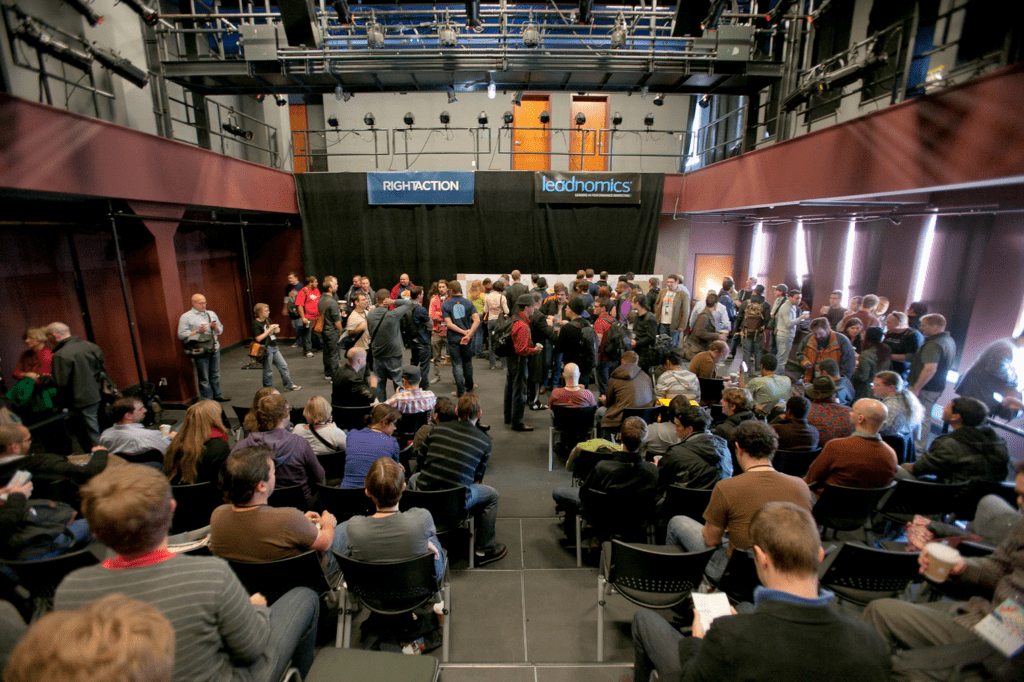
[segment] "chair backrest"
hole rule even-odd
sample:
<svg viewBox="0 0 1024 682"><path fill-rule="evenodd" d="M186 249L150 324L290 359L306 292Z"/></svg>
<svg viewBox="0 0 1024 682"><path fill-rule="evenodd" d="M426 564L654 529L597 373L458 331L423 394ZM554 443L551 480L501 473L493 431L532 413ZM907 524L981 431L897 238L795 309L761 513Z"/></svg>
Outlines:
<svg viewBox="0 0 1024 682"><path fill-rule="evenodd" d="M467 517L466 504L466 487L458 487L449 489L434 491L415 491L407 490L403 493L399 503L400 510L404 511L416 507L425 509L430 512L439 533L446 532L460 526Z"/></svg>
<svg viewBox="0 0 1024 682"><path fill-rule="evenodd" d="M687 516L703 523L703 514L710 501L713 489L692 489L676 484L672 484L666 490L666 494L661 510L661 516L665 521L675 516Z"/></svg>
<svg viewBox="0 0 1024 682"><path fill-rule="evenodd" d="M1008 482L980 481L971 481L960 494L954 510L957 521L970 521L974 519L981 499L987 495L996 495L1007 501L1012 507L1016 507L1016 494L1013 484Z"/></svg>
<svg viewBox="0 0 1024 682"><path fill-rule="evenodd" d="M652 608L668 608L683 603L701 583L706 565L715 552L714 548L692 553L678 553L665 547L632 545L613 539L610 545L611 555L608 563L607 580L616 586L623 597L636 604Z"/></svg>
<svg viewBox="0 0 1024 682"><path fill-rule="evenodd" d="M358 515L372 515L375 510L374 503L365 493L365 488L350 488L346 489L329 486L318 483L315 487L314 494L316 501L314 508L318 510L325 509L333 514L340 523Z"/></svg>
<svg viewBox="0 0 1024 682"><path fill-rule="evenodd" d="M811 464L822 451L821 447L820 449L803 451L795 450L778 450L773 460L773 466L777 471L791 475L801 477L805 476Z"/></svg>
<svg viewBox="0 0 1024 682"><path fill-rule="evenodd" d="M588 434L593 430L597 407L575 407L559 405L551 407L552 423L555 430L568 435L583 435Z"/></svg>
<svg viewBox="0 0 1024 682"><path fill-rule="evenodd" d="M724 390L724 379L714 378L698 378L700 390L701 402L707 404L715 404L720 401Z"/></svg>
<svg viewBox="0 0 1024 682"><path fill-rule="evenodd" d="M230 560L228 562L240 581L250 594L261 592L267 599L268 603L272 603L286 592L295 587L308 587L319 594L325 593L331 589L321 565L319 554L316 550L310 550L296 556L269 562L246 562Z"/></svg>
<svg viewBox="0 0 1024 682"><path fill-rule="evenodd" d="M906 479L897 479L894 491L882 502L879 512L889 515L920 515L927 516L948 514L955 511L960 497L966 490L969 484L942 484Z"/></svg>
<svg viewBox="0 0 1024 682"><path fill-rule="evenodd" d="M873 596L862 593L877 593L874 598L891 596L902 592L912 580L916 579L919 573L918 552L892 551L871 548L855 543L844 543L821 577L822 586L837 592L842 596L856 602L867 603ZM851 594L851 589L859 594Z"/></svg>
<svg viewBox="0 0 1024 682"><path fill-rule="evenodd" d="M894 434L892 435L881 435L882 441L892 447L896 454L898 463L901 464L909 462L914 462L916 459L916 446L913 436L909 434Z"/></svg>
<svg viewBox="0 0 1024 682"><path fill-rule="evenodd" d="M655 492L653 488L638 492L632 491L614 491L608 492L586 488L582 488L580 492L581 509L580 514L585 521L596 529L599 537L624 536L636 535L645 528L653 512L655 500Z"/></svg>
<svg viewBox="0 0 1024 682"><path fill-rule="evenodd" d="M197 529L209 525L212 512L224 501L216 484L208 481L200 483L187 485L172 485L172 494L177 504L173 517L171 535Z"/></svg>
<svg viewBox="0 0 1024 682"><path fill-rule="evenodd" d="M345 451L336 451L336 452L320 454L316 455L317 460L323 468L325 472L325 480L341 479L344 475L345 459Z"/></svg>
<svg viewBox="0 0 1024 682"><path fill-rule="evenodd" d="M373 410L371 405L348 407L332 405L332 414L333 420L338 427L346 431L364 428L366 424L363 418Z"/></svg>
<svg viewBox="0 0 1024 682"><path fill-rule="evenodd" d="M403 414L398 422L394 436L401 442L402 440L411 441L419 429L428 423L433 413L429 410L415 413Z"/></svg>
<svg viewBox="0 0 1024 682"><path fill-rule="evenodd" d="M630 417L640 417L648 424L652 424L657 422L657 415L662 409L661 405L654 405L656 406L637 408L638 407L626 408L622 411L622 419L624 420Z"/></svg>
<svg viewBox="0 0 1024 682"><path fill-rule="evenodd" d="M886 487L861 489L829 484L824 489L813 509L813 515L819 524L839 530L853 530L863 527L869 522L880 500L896 483L892 483Z"/></svg>
<svg viewBox="0 0 1024 682"><path fill-rule="evenodd" d="M581 450L577 455L573 461L573 478L583 482L599 462L614 458L614 452L608 452Z"/></svg>
<svg viewBox="0 0 1024 682"><path fill-rule="evenodd" d="M117 453L117 455L129 463L138 464L152 463L159 464L162 469L164 458L163 454L159 449L151 448L138 453Z"/></svg>
<svg viewBox="0 0 1024 682"><path fill-rule="evenodd" d="M67 553L51 558L28 561L0 560L0 564L5 565L17 575L19 585L27 589L33 598L51 598L59 584L68 574L77 569L99 563L96 557L87 547L82 549Z"/></svg>
<svg viewBox="0 0 1024 682"><path fill-rule="evenodd" d="M305 407L291 407L290 412L290 421L293 426L302 423L306 423L305 417L303 413Z"/></svg>
<svg viewBox="0 0 1024 682"><path fill-rule="evenodd" d="M235 405L231 405L232 408L238 421L238 425L241 426L250 410L250 407L242 407Z"/></svg>
<svg viewBox="0 0 1024 682"><path fill-rule="evenodd" d="M756 587L762 584L757 574L754 561L749 551L734 549L727 564L719 584L719 589L726 594L733 603L748 602L753 602L753 594Z"/></svg>
<svg viewBox="0 0 1024 682"><path fill-rule="evenodd" d="M308 511L308 503L300 485L284 486L276 487L268 500L268 505L274 507L293 507L304 511Z"/></svg>
<svg viewBox="0 0 1024 682"><path fill-rule="evenodd" d="M388 615L406 613L425 604L438 590L433 554L429 552L414 558L402 561L376 562L362 562L334 552L344 577L348 591L357 596L371 611Z"/></svg>

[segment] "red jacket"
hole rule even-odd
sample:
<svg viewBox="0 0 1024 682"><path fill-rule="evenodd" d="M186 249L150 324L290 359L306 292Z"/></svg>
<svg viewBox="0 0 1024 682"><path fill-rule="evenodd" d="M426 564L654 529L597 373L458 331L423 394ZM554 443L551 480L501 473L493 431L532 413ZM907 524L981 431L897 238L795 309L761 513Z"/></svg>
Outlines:
<svg viewBox="0 0 1024 682"><path fill-rule="evenodd" d="M537 352L532 341L532 336L528 319L521 311L517 316L516 322L513 323L512 334L514 344L514 348L516 355L525 357L532 355Z"/></svg>

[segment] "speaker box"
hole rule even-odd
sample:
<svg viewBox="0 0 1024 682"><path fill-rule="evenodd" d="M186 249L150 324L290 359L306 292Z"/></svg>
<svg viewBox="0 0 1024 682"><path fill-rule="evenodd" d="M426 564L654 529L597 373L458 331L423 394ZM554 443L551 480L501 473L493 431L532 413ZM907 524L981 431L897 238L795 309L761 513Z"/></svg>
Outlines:
<svg viewBox="0 0 1024 682"><path fill-rule="evenodd" d="M297 47L301 46L319 48L323 45L320 29L317 23L313 0L277 0L288 44Z"/></svg>

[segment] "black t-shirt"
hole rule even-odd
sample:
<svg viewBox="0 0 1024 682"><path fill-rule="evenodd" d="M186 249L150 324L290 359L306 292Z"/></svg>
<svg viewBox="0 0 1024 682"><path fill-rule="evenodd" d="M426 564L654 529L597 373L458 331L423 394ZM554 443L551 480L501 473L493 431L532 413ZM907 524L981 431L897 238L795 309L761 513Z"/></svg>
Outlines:
<svg viewBox="0 0 1024 682"><path fill-rule="evenodd" d="M254 341L266 346L277 346L277 341L274 334L270 334L261 340L256 340L259 335L264 333L269 326L274 323L268 318L262 321L258 320L253 320L252 324L253 336Z"/></svg>
<svg viewBox="0 0 1024 682"><path fill-rule="evenodd" d="M340 323L342 318L339 305L335 295L323 295L318 305L320 312L324 314L324 324L323 331L327 333L331 332L338 333L336 322Z"/></svg>

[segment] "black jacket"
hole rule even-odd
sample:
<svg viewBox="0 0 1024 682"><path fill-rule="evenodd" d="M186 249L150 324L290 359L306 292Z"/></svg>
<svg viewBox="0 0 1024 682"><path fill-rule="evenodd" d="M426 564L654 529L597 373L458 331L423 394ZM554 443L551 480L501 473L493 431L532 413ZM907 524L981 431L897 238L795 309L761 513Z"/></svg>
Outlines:
<svg viewBox="0 0 1024 682"><path fill-rule="evenodd" d="M807 423L807 419L788 419L780 417L771 423L779 438L778 450L812 450L817 449L819 441L819 433L816 427Z"/></svg>
<svg viewBox="0 0 1024 682"><path fill-rule="evenodd" d="M713 433L725 439L729 442L730 448L732 445L733 435L737 427L743 422L755 418L754 412L748 410L744 410L733 414L720 423L713 429Z"/></svg>
<svg viewBox="0 0 1024 682"><path fill-rule="evenodd" d="M636 453L630 453L623 450L616 453L612 459L600 461L587 477L580 490L595 490L608 493L635 493L648 504L653 505L658 475L656 467L652 464L642 461Z"/></svg>
<svg viewBox="0 0 1024 682"><path fill-rule="evenodd" d="M659 473L658 488L663 491L673 484L678 484L691 489L711 489L720 480L730 477L732 464L728 447L724 438L705 432L696 432L670 447L658 464Z"/></svg>
<svg viewBox="0 0 1024 682"><path fill-rule="evenodd" d="M992 428L984 425L977 427L965 426L935 439L928 451L919 456L913 467L913 475L935 474L939 483L949 484L977 480L1000 482L1007 478L1009 462L1007 444Z"/></svg>
<svg viewBox="0 0 1024 682"><path fill-rule="evenodd" d="M80 408L101 402L101 395L95 373L103 367L103 352L96 344L86 341L75 335L71 335L57 344L54 350L52 362L52 378L45 381L47 386L57 386L58 398L63 406L71 408Z"/></svg>
<svg viewBox="0 0 1024 682"><path fill-rule="evenodd" d="M555 346L556 352L562 354L563 365L570 362L577 364L580 369L581 376L586 376L594 366L596 358L593 353L585 353L583 346L583 326L593 326L583 318L578 318L562 326L559 332Z"/></svg>
<svg viewBox="0 0 1024 682"><path fill-rule="evenodd" d="M16 470L24 470L32 473L33 490L32 499L46 499L66 503L78 509L78 488L106 468L109 452L101 448L95 452L84 466L73 464L63 457L50 454L33 454L12 460L0 466L0 486L6 485Z"/></svg>
<svg viewBox="0 0 1024 682"><path fill-rule="evenodd" d="M361 374L357 374L350 365L344 364L332 375L332 405L342 407L359 407L369 405L377 396L376 389L370 387Z"/></svg>
<svg viewBox="0 0 1024 682"><path fill-rule="evenodd" d="M659 363L660 359L656 357L656 351L658 323L654 315L650 311L637 318L634 325L636 344L636 351L640 357L640 366L645 367L650 367Z"/></svg>

